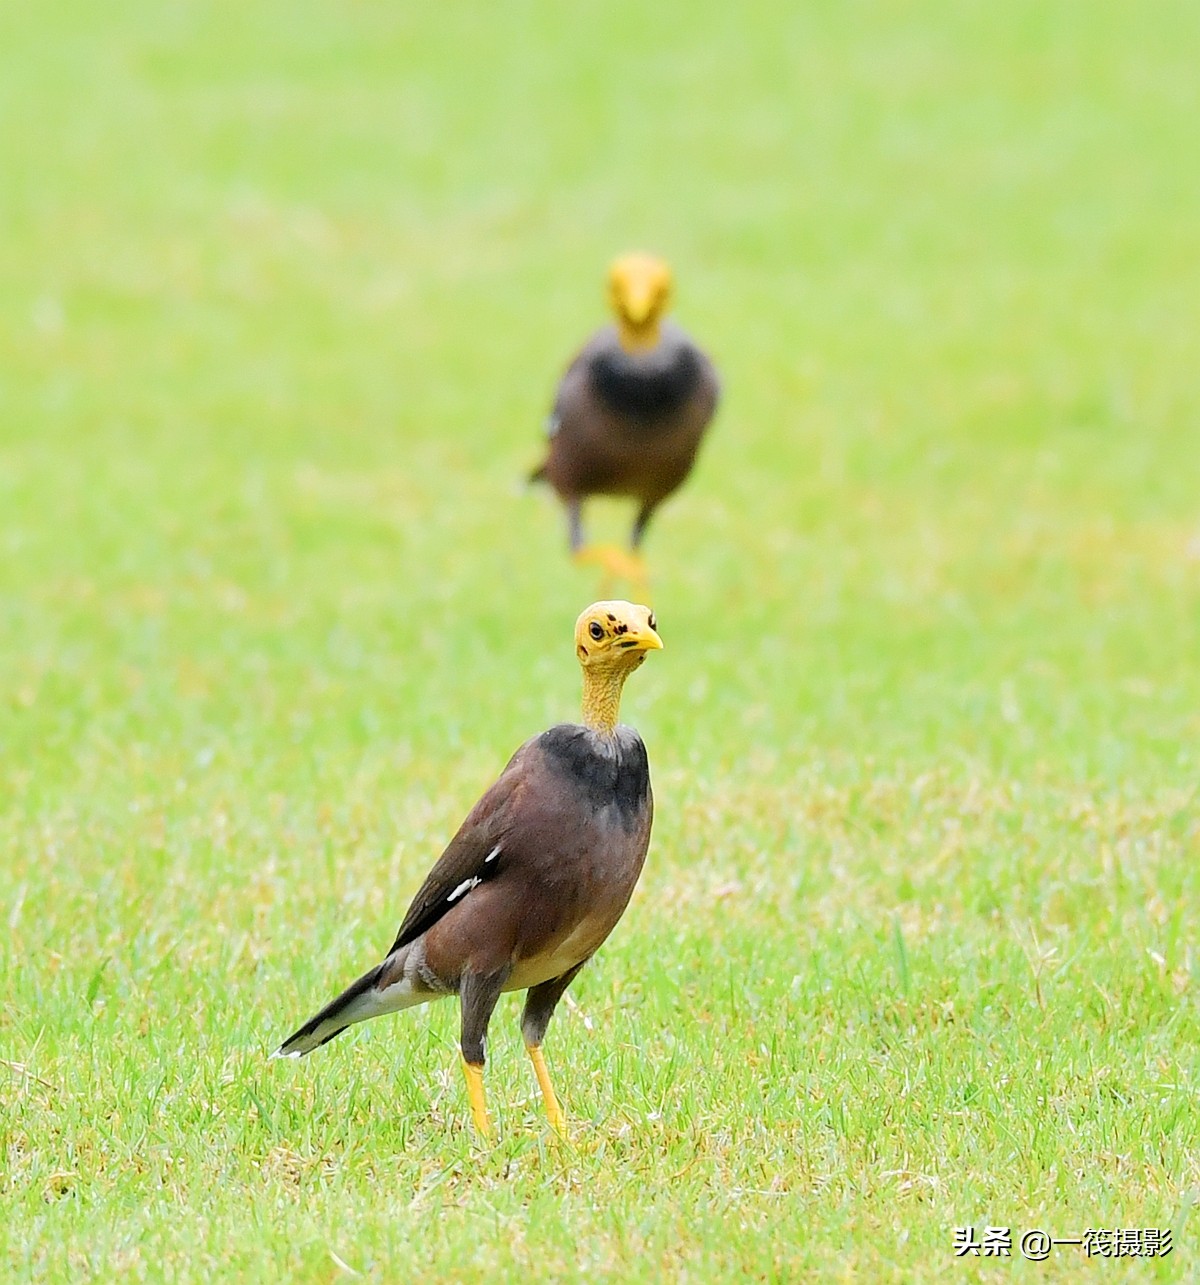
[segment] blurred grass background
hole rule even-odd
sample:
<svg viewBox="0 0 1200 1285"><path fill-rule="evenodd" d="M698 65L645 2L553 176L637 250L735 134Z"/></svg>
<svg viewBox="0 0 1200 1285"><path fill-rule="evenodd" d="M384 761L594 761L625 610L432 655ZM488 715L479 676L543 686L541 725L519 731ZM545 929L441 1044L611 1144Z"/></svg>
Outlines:
<svg viewBox="0 0 1200 1285"><path fill-rule="evenodd" d="M1169 1273L1186 1271L1195 1185L1199 557L1196 8L1183 3L894 3L416 8L360 3L120 3L0 12L0 882L8 917L0 1024L3 1245L16 1278L315 1279L411 1276L950 1278L993 1270L953 1258L954 1226L1174 1225ZM506 1134L494 1157L472 1150L446 1006L353 1035L296 1068L261 1055L384 947L439 846L520 740L577 707L569 628L595 584L568 563L555 505L520 489L560 367L602 314L605 263L630 246L666 254L678 274L678 315L720 363L726 400L695 477L650 532L656 606L668 646L631 683L624 712L649 741L659 804L655 844L635 905L554 1026L548 1047L580 1145L568 1159L548 1147L508 1003L497 1012L489 1085ZM597 529L622 531L624 510L597 504ZM1040 1270L1067 1275L1082 1261L1065 1248Z"/></svg>

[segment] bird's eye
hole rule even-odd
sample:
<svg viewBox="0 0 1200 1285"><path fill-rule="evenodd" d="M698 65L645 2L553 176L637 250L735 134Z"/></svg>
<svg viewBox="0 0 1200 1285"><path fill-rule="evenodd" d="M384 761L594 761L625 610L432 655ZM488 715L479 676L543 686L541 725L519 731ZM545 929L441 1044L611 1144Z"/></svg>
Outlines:
<svg viewBox="0 0 1200 1285"><path fill-rule="evenodd" d="M604 631L599 622L593 621L590 625L589 630L591 637L595 640L600 640L603 636Z"/></svg>
<svg viewBox="0 0 1200 1285"><path fill-rule="evenodd" d="M653 612L651 612L648 617L648 626L653 630L657 630L657 625L656 618Z"/></svg>

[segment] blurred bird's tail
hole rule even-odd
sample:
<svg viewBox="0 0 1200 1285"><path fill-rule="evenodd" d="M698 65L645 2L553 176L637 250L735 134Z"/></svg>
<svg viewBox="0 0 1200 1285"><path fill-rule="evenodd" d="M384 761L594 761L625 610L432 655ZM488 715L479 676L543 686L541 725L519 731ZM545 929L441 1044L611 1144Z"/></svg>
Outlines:
<svg viewBox="0 0 1200 1285"><path fill-rule="evenodd" d="M364 974L287 1039L271 1057L301 1057L334 1038L350 1026L377 1016L423 1003L435 996L429 992L416 990L410 980L403 975L397 956L390 956L387 960ZM386 984L389 977L399 977L393 984Z"/></svg>

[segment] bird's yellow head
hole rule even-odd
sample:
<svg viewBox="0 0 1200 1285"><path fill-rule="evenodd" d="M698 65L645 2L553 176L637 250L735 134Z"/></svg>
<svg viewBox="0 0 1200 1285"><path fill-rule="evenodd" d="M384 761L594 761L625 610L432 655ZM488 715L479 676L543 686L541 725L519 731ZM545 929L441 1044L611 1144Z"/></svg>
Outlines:
<svg viewBox="0 0 1200 1285"><path fill-rule="evenodd" d="M593 603L578 617L575 629L576 654L583 669L604 668L615 665L628 669L637 668L649 650L662 649L663 644L656 630L656 619L651 608L624 601L616 600Z"/></svg>
<svg viewBox="0 0 1200 1285"><path fill-rule="evenodd" d="M623 601L603 601L592 604L577 619L575 631L576 654L583 672L583 721L594 730L611 733L617 725L621 692L625 679L643 662L648 651L662 649L663 644L657 632L657 624L653 611L648 607Z"/></svg>
<svg viewBox="0 0 1200 1285"><path fill-rule="evenodd" d="M659 323L670 301L672 282L670 269L664 261L646 253L630 253L617 258L611 265L609 273L609 293L611 305L616 318L621 343L627 350L636 351L653 347L659 342Z"/></svg>

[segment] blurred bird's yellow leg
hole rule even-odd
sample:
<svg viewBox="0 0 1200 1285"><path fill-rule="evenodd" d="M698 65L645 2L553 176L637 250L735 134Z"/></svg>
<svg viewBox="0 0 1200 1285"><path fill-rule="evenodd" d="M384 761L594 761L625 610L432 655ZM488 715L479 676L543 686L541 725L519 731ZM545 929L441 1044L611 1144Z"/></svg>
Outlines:
<svg viewBox="0 0 1200 1285"><path fill-rule="evenodd" d="M473 1122L478 1133L485 1139L490 1139L492 1133L490 1120L487 1109L483 1081L483 1066L470 1063L463 1057L462 1064Z"/></svg>
<svg viewBox="0 0 1200 1285"><path fill-rule="evenodd" d="M635 551L629 554L629 572L628 577L631 586L633 598L637 601L647 605L651 604L651 587L648 567L644 558L639 552Z"/></svg>
<svg viewBox="0 0 1200 1285"><path fill-rule="evenodd" d="M527 1045L527 1049L532 1062L543 1098L548 1119L551 1126L560 1137L566 1137L566 1123L564 1114L558 1102L540 1045Z"/></svg>
<svg viewBox="0 0 1200 1285"><path fill-rule="evenodd" d="M644 596L644 591L648 586L647 566L639 553L627 551L615 545L592 545L581 549L574 555L576 563L598 565L602 570L601 595L606 594L613 581L626 581L636 588L640 596Z"/></svg>

